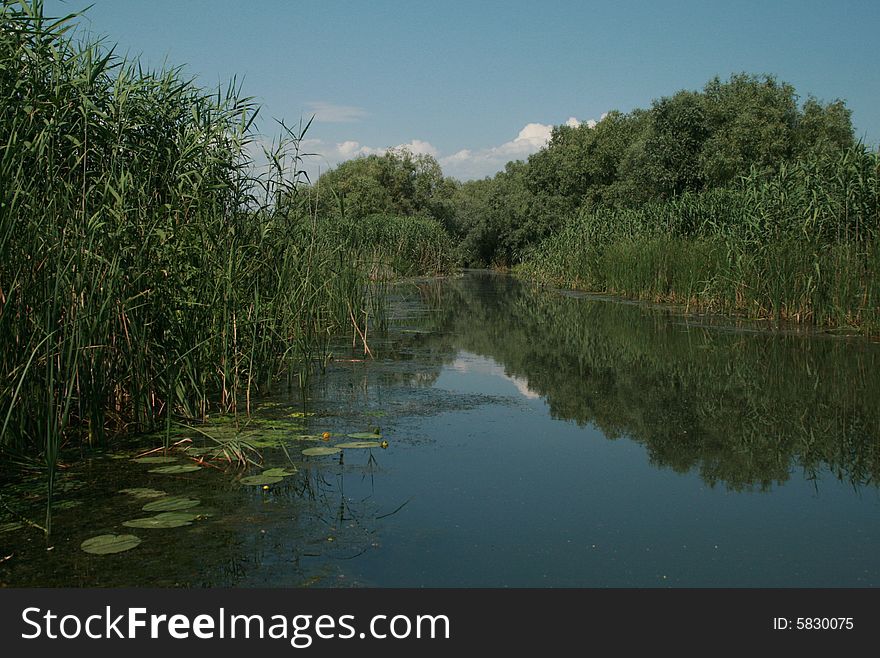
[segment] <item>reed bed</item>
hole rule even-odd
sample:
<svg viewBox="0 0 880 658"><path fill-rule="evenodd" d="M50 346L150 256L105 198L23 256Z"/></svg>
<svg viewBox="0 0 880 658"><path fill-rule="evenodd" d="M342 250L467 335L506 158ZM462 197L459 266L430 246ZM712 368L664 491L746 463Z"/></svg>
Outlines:
<svg viewBox="0 0 880 658"><path fill-rule="evenodd" d="M0 454L4 465L15 463L48 470L49 504L60 451L82 445L102 446L117 433L168 428L172 418L201 418L210 412L247 413L252 396L279 381L302 379L325 349L330 336L364 322L375 299L366 262L379 249L399 249L399 258L391 267L408 271L438 264L432 251L419 252L422 232L403 233L399 224L370 223L358 236L320 220L305 203L278 204L280 198L296 199L300 174L299 133L289 131L266 154L273 167L257 176L252 156L257 144L255 122L259 109L235 82L210 93L184 78L180 69L145 70L138 61L122 60L100 44L73 40L76 14L52 21L44 16L42 3L4 0L0 6Z"/></svg>
<svg viewBox="0 0 880 658"><path fill-rule="evenodd" d="M743 314L750 317L813 323L828 327L852 327L871 333L880 331L880 156L859 145L830 157L780 166L778 173L768 176L754 171L731 188L691 193L629 209L602 208L582 213L561 231L538 246L517 270L521 275L554 284L684 304L707 310Z"/></svg>

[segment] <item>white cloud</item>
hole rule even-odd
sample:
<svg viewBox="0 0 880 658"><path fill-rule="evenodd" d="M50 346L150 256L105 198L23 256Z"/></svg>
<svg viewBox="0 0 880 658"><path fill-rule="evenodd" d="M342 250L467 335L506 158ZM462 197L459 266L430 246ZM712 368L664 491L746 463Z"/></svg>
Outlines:
<svg viewBox="0 0 880 658"><path fill-rule="evenodd" d="M307 104L307 114L314 115L316 122L331 123L351 123L360 121L368 113L363 109L355 106L339 105L333 103L321 101L314 101Z"/></svg>
<svg viewBox="0 0 880 658"><path fill-rule="evenodd" d="M319 174L324 172L349 159L372 155L382 155L390 150L405 149L415 155L425 154L435 157L439 155L438 149L428 141L414 139L407 143L386 147L373 147L361 144L353 139L337 143L327 143L320 139L310 138L302 140L300 146L301 152L315 155L305 159L304 167L312 181L316 180Z"/></svg>
<svg viewBox="0 0 880 658"><path fill-rule="evenodd" d="M475 179L493 175L502 170L508 161L523 159L543 148L550 140L553 126L539 123L528 123L519 133L515 139L497 146L481 149L462 149L448 156L440 158L440 163L446 175L453 176L462 180ZM575 117L569 117L565 122L566 126L575 127L583 125L593 128L599 123L593 119L581 121ZM608 114L601 115L600 121Z"/></svg>
<svg viewBox="0 0 880 658"><path fill-rule="evenodd" d="M408 143L393 148L399 149L401 148L409 151L414 155L429 155L435 157L440 154L438 151L433 145L426 141L415 139Z"/></svg>
<svg viewBox="0 0 880 658"><path fill-rule="evenodd" d="M445 174L462 180L477 179L492 175L502 170L508 161L525 159L547 145L552 133L552 125L533 122L525 125L514 138L499 145L480 149L465 148L444 157L435 146L428 141L417 139L394 146L378 147L366 145L354 140L331 143L315 138L303 139L300 145L301 153L315 154L305 159L304 167L313 182L322 173L349 159L372 155L381 155L392 149L406 149L415 155L424 154L437 158ZM592 119L584 121L570 116L564 123L572 128L585 125L592 129L598 122ZM602 114L600 121L606 117Z"/></svg>
<svg viewBox="0 0 880 658"><path fill-rule="evenodd" d="M549 142L553 126L539 123L529 123L520 130L516 138L498 146L475 150L465 149L439 159L445 174L462 179L480 178L491 175L501 170L508 161L522 159L537 151Z"/></svg>
<svg viewBox="0 0 880 658"><path fill-rule="evenodd" d="M507 374L504 368L492 359L462 350L450 365L451 369L463 373L476 373L498 377L512 383L521 395L529 399L540 399L540 394L530 389L528 380L519 376Z"/></svg>

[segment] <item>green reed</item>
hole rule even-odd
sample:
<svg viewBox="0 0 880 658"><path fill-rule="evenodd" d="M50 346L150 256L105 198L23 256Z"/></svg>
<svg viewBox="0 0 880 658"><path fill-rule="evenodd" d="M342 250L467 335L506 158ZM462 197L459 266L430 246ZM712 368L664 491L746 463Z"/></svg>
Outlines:
<svg viewBox="0 0 880 658"><path fill-rule="evenodd" d="M378 248L399 244L403 254L392 269L434 267L433 248L417 244L429 231L405 238L394 234L397 224L347 238L344 228L327 224L310 212L308 201L281 206L280 198L296 198L301 178L300 131L289 131L268 150L269 169L258 175L251 154L258 142L254 126L259 107L233 82L220 91L205 92L176 69L149 71L97 44L75 42L70 35L77 16L47 20L41 2L1 0L0 29L0 453L41 460L48 474L47 533L50 529L54 475L62 449L86 444L100 446L117 433L164 428L168 437L172 418L202 418L210 412L248 413L252 396L294 372L302 382L332 334L366 321L372 304L370 273L364 264ZM360 242L378 236L384 241L373 245Z"/></svg>
<svg viewBox="0 0 880 658"><path fill-rule="evenodd" d="M754 172L734 188L692 193L630 209L598 209L583 213L562 231L538 246L518 271L524 275L559 284L659 300L685 303L708 309L746 314L753 317L810 322L827 326L853 326L872 332L880 328L880 183L878 155L861 146L830 156L783 166L772 177Z"/></svg>

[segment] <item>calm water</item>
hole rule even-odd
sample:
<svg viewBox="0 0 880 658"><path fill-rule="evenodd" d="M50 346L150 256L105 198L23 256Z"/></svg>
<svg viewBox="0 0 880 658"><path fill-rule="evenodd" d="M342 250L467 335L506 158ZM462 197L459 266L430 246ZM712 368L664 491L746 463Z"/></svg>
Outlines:
<svg viewBox="0 0 880 658"><path fill-rule="evenodd" d="M500 275L469 273L446 280L402 284L392 288L387 333L372 330L372 360L359 347L339 346L325 378L315 378L306 407L298 393L266 399L242 437L280 436L300 472L265 491L239 484L240 471L209 468L177 476L149 473L150 466L101 454L75 464L64 473L62 505L49 551L40 532L26 527L0 532L1 585L196 586L649 586L877 586L880 582L880 345L862 339L759 331L632 304L535 289ZM121 521L142 516L143 501L118 492L128 487L150 487L199 499L212 516L178 529L126 529ZM327 444L296 439L294 435L332 432L331 446L345 435L379 426L388 449L347 450L336 456L302 458L301 448ZM144 543L129 552L100 557L81 552L79 543L93 535L123 532L135 533ZM37 518L38 497L6 488L7 505ZM288 465L283 449L264 448L267 466Z"/></svg>

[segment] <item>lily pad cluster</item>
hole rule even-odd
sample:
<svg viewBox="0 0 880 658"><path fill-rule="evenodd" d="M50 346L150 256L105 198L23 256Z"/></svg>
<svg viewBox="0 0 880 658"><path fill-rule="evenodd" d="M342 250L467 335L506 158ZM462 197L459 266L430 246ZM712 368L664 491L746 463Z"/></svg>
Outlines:
<svg viewBox="0 0 880 658"><path fill-rule="evenodd" d="M140 508L145 512L153 512L153 515L131 519L122 523L124 527L144 529L169 529L192 525L193 521L209 516L209 511L193 509L201 504L200 500L183 496L170 496L161 491L147 488L130 488L120 492L138 499L152 499ZM143 540L135 535L125 534L105 534L90 538L81 543L81 549L89 554L102 555L123 552L134 548L141 544Z"/></svg>
<svg viewBox="0 0 880 658"><path fill-rule="evenodd" d="M240 481L242 485L264 486L279 483L286 477L296 474L297 470L293 468L272 468L264 471L261 474L243 477Z"/></svg>
<svg viewBox="0 0 880 658"><path fill-rule="evenodd" d="M356 440L342 442L335 445L309 448L302 450L302 455L311 457L326 456L337 454L346 449L360 449L387 448L388 444L386 440L382 440L382 435L376 427L374 431L350 433L345 437ZM329 433L325 433L324 441L329 439Z"/></svg>

